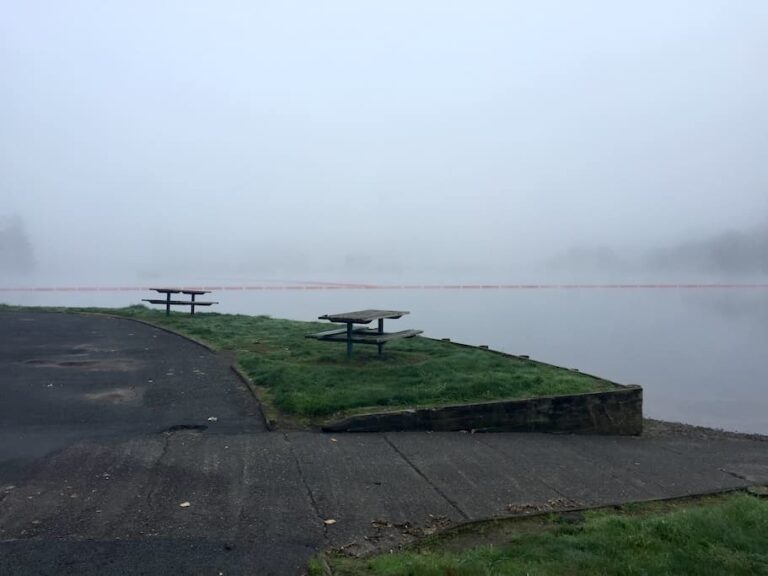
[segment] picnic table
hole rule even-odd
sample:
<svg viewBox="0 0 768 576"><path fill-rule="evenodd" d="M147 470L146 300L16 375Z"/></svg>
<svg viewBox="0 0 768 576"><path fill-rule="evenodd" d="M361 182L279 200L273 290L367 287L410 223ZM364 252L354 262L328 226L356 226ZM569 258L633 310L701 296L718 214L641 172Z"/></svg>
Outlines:
<svg viewBox="0 0 768 576"><path fill-rule="evenodd" d="M422 331L413 329L394 332L384 332L384 319L398 319L410 312L401 311L368 309L366 310L319 316L319 319L327 320L331 322L347 324L344 328L330 330L307 335L307 337L323 341L340 342L347 342L347 356L351 358L353 343L370 344L377 345L379 355L383 354L383 346L390 341L405 338L410 338L422 333ZM358 327L354 325L367 325L377 319L377 328Z"/></svg>
<svg viewBox="0 0 768 576"><path fill-rule="evenodd" d="M161 294L165 294L165 299L141 299L152 304L164 304L166 307L166 315L170 315L170 307L175 305L182 306L190 306L190 315L194 315L196 306L210 306L219 302L205 301L196 301L195 296L210 293L210 291L204 290L169 288L151 288L149 289ZM191 296L189 300L185 300L171 299L171 295L182 294Z"/></svg>

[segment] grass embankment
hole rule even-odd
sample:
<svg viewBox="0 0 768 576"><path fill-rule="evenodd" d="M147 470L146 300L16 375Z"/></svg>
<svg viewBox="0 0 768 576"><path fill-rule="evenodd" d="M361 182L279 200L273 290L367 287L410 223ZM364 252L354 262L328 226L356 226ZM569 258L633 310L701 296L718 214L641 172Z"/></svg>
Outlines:
<svg viewBox="0 0 768 576"><path fill-rule="evenodd" d="M334 414L375 410L590 392L613 388L612 383L572 371L523 359L507 357L487 351L419 337L388 343L382 357L377 356L375 346L356 345L353 358L346 359L344 345L307 339L306 334L335 327L327 323L290 321L268 317L209 313L192 316L182 313L173 313L167 317L163 311L149 309L143 306L133 306L121 309L65 308L47 310L78 312L100 312L144 320L209 343L216 349L232 353L243 370L256 385L268 410L274 408L284 414L316 422Z"/></svg>
<svg viewBox="0 0 768 576"><path fill-rule="evenodd" d="M553 515L520 520L512 519L468 527L452 535L443 535L421 543L406 552L356 559L333 555L325 557L335 576L437 576L528 575L532 576L593 575L749 575L768 574L768 502L742 493L725 497L709 497L696 502L662 503L628 505L620 510L586 512L574 523L573 517ZM310 575L319 576L325 573L320 560L310 562ZM475 541L475 547L461 550L462 542ZM477 541L495 541L494 545L477 546Z"/></svg>

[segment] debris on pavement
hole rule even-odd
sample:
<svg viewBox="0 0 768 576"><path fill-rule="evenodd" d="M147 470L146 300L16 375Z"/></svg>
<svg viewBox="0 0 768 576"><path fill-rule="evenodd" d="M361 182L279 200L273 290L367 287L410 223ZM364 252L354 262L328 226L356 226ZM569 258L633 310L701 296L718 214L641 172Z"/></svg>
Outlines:
<svg viewBox="0 0 768 576"><path fill-rule="evenodd" d="M506 511L514 515L518 515L535 514L548 511L552 511L570 508L578 507L581 503L565 498L552 498L543 503L518 503L510 504L506 507Z"/></svg>

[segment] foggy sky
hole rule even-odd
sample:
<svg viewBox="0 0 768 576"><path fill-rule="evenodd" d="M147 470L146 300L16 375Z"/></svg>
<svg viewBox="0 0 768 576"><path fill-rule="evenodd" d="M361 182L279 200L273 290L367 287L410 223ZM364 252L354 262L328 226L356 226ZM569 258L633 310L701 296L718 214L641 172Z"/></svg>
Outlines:
<svg viewBox="0 0 768 576"><path fill-rule="evenodd" d="M608 246L610 251L655 249L760 226L768 214L768 4L764 0L467 2L368 2L36 1L0 1L0 216L22 221L39 272L55 278L81 274L140 278L161 270L253 275L335 273L413 275L425 270L452 275L514 274L516 268L587 246Z"/></svg>

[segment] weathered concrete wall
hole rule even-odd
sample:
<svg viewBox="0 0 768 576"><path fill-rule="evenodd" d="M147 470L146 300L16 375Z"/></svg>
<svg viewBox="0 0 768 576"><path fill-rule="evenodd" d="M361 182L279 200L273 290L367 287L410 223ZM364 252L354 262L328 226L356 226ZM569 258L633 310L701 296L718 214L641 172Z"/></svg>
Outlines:
<svg viewBox="0 0 768 576"><path fill-rule="evenodd" d="M582 394L542 397L530 399L498 401L483 403L447 406L435 408L415 409L352 416L323 426L323 431L374 432L413 430L455 431L460 430L474 430L480 432L493 432L506 431L628 435L639 435L642 431L642 388L638 386L616 386L616 390Z"/></svg>

